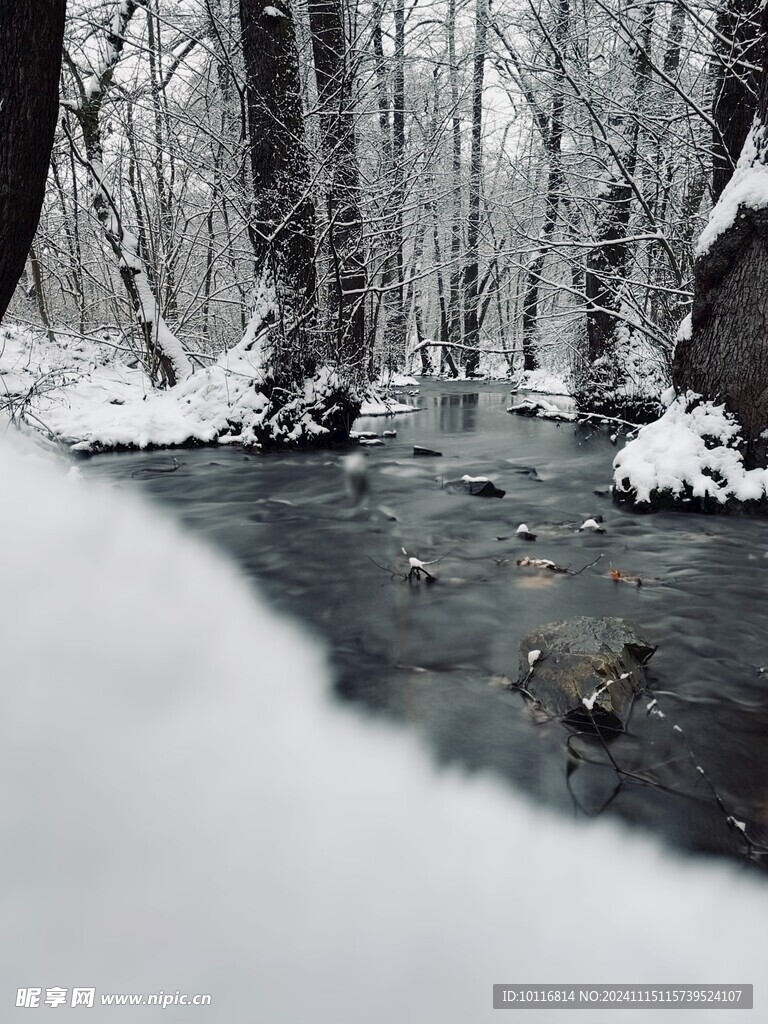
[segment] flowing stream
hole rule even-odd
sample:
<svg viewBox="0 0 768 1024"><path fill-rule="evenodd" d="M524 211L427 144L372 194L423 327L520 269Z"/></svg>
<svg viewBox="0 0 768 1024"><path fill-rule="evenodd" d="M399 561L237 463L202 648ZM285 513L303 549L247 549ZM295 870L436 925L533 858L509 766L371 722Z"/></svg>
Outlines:
<svg viewBox="0 0 768 1024"><path fill-rule="evenodd" d="M418 413L357 421L357 430L398 430L383 446L361 449L368 471L369 492L358 506L351 499L342 462L351 450L256 454L230 448L118 453L82 461L83 472L146 492L172 509L190 528L230 554L277 605L320 635L330 649L339 698L391 717L418 732L440 762L497 773L535 800L580 818L606 813L654 830L684 849L742 855L743 834L726 823L729 814L744 823L753 841L768 844L768 641L764 606L768 560L768 521L673 514L641 516L616 508L607 495L615 449L606 430L510 416L510 390L502 383L426 382L410 401L421 406ZM648 672L651 695L637 698L626 731L606 745L540 714L505 682L518 679L518 643L535 626L575 615L619 615L635 621L659 645ZM466 475L490 477L507 495L501 500L456 493L441 485ZM438 582L405 582L403 549L431 565ZM577 576L516 566L522 557L546 558L578 571L603 556ZM605 534L576 531L586 517L603 515ZM413 444L439 450L440 458L414 458ZM610 569L642 579L642 585L610 578ZM538 538L528 543L514 533L523 522ZM645 711L654 695L664 719ZM254 685L258 685L258 649L253 649ZM322 765L307 764L307 772L322 772ZM619 777L610 759L627 774Z"/></svg>

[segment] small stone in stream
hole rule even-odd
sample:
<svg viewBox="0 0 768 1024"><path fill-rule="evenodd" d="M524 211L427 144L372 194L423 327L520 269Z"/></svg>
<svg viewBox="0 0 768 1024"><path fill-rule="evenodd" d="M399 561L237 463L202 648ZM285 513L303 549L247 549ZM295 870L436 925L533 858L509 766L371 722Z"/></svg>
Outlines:
<svg viewBox="0 0 768 1024"><path fill-rule="evenodd" d="M396 437L397 435L397 431L395 430L386 430L382 433L385 438L389 438Z"/></svg>
<svg viewBox="0 0 768 1024"><path fill-rule="evenodd" d="M350 439L359 441L364 440L370 440L378 438L378 434L376 432L366 431L350 431L349 434Z"/></svg>
<svg viewBox="0 0 768 1024"><path fill-rule="evenodd" d="M604 489L597 489L593 490L593 494L599 497L606 497L610 496L612 492L612 488L606 488Z"/></svg>
<svg viewBox="0 0 768 1024"><path fill-rule="evenodd" d="M538 472L535 467L520 467L515 469L515 472L521 475L526 475L535 480L539 480Z"/></svg>
<svg viewBox="0 0 768 1024"><path fill-rule="evenodd" d="M487 477L472 477L465 475L459 480L448 482L444 485L445 489L457 492L463 492L474 496L503 498L506 492L498 488Z"/></svg>
<svg viewBox="0 0 768 1024"><path fill-rule="evenodd" d="M363 438L358 440L359 445L367 447L380 446L384 446L384 441L378 438Z"/></svg>
<svg viewBox="0 0 768 1024"><path fill-rule="evenodd" d="M602 516L588 519L578 528L578 532L586 531L584 532L604 533L607 531L600 525L600 521L602 521Z"/></svg>
<svg viewBox="0 0 768 1024"><path fill-rule="evenodd" d="M422 446L414 445L413 448L413 456L432 457L442 457L442 452L430 449Z"/></svg>
<svg viewBox="0 0 768 1024"><path fill-rule="evenodd" d="M537 535L530 532L526 524L522 523L518 527L516 531L517 538L527 541L536 541Z"/></svg>

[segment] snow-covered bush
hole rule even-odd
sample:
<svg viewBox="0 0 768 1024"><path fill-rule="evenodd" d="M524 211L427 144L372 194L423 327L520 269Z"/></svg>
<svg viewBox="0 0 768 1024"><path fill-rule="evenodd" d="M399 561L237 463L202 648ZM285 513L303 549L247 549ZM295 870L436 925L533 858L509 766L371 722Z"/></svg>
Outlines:
<svg viewBox="0 0 768 1024"><path fill-rule="evenodd" d="M586 360L577 361L574 371L574 396L580 411L595 412L628 420L635 423L650 421L658 417L664 409L660 397L670 384L670 370L667 356L646 337L622 323L616 330L614 348L590 365Z"/></svg>

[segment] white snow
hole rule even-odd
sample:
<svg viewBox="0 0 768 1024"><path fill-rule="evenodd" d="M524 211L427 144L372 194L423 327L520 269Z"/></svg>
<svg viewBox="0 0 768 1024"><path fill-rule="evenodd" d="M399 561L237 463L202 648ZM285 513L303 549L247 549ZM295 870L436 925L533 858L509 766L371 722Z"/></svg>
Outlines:
<svg viewBox="0 0 768 1024"><path fill-rule="evenodd" d="M577 530L584 531L605 532L601 524L593 518L586 519Z"/></svg>
<svg viewBox="0 0 768 1024"><path fill-rule="evenodd" d="M395 371L390 372L386 370L382 370L377 383L379 387L387 388L392 387L398 388L407 387L419 387L419 382L415 377Z"/></svg>
<svg viewBox="0 0 768 1024"><path fill-rule="evenodd" d="M542 398L526 398L508 408L508 412L515 413L521 410L526 410L526 414L540 418L565 421L574 421L577 417L575 413L559 406Z"/></svg>
<svg viewBox="0 0 768 1024"><path fill-rule="evenodd" d="M689 392L671 403L660 419L641 428L634 440L630 441L614 460L614 484L619 491L634 490L638 502L649 502L653 493L668 491L677 496L710 497L724 504L730 497L740 500L759 500L768 494L768 469L745 470L737 445L740 439L740 427L722 405L698 401L698 396Z"/></svg>
<svg viewBox="0 0 768 1024"><path fill-rule="evenodd" d="M0 402L9 395L17 395L16 405L27 395L26 405L35 425L81 450L128 446L168 446L194 442L257 444L266 432L273 440L298 442L328 432L319 420L318 410L339 382L329 368L321 368L313 379L305 382L304 393L294 397L277 415L260 386L264 379L261 353L257 345L250 347L243 343L221 354L209 367L200 368L169 390L154 390L134 357L115 348L118 337L107 338L107 345L85 339L62 339L53 347L42 334L6 327L0 336Z"/></svg>
<svg viewBox="0 0 768 1024"><path fill-rule="evenodd" d="M526 523L521 523L516 530L516 534L526 534L530 532Z"/></svg>
<svg viewBox="0 0 768 1024"><path fill-rule="evenodd" d="M538 649L535 649L528 652L527 658L529 667L532 669L535 664L541 657L542 652Z"/></svg>
<svg viewBox="0 0 768 1024"><path fill-rule="evenodd" d="M488 477L480 476L474 477L466 474L461 477L462 481L466 483L481 483L490 482Z"/></svg>
<svg viewBox="0 0 768 1024"><path fill-rule="evenodd" d="M267 6L263 8L263 14L269 17L280 18L284 18L287 16L281 11L273 6Z"/></svg>
<svg viewBox="0 0 768 1024"><path fill-rule="evenodd" d="M416 406L398 402L392 399L371 397L362 402L360 410L360 416L389 416L402 413L410 413L418 411L418 407Z"/></svg>
<svg viewBox="0 0 768 1024"><path fill-rule="evenodd" d="M768 169L764 162L764 153L768 141L765 136L765 126L753 126L745 142L734 173L711 212L707 223L699 238L695 251L697 257L705 256L717 238L733 225L741 208L762 209L768 205Z"/></svg>
<svg viewBox="0 0 768 1024"><path fill-rule="evenodd" d="M299 629L277 618L229 564L122 490L70 482L63 467L21 448L6 435L0 441L3 668L3 739L0 745L0 835L4 865L0 883L0 948L8 1002L19 985L95 986L98 992L210 992L214 1019L232 1024L395 1024L492 1024L491 985L495 982L758 982L763 975L768 928L768 884L727 864L672 857L645 838L604 823L578 825L535 808L493 778L437 769L412 737L331 703L324 658ZM156 1009L113 1006L108 1019L144 1024L158 1020ZM162 1019L188 1024L190 1011L168 1006ZM630 1020L657 1024L658 1012L637 1008ZM561 1021L559 1010L536 1012L541 1024ZM718 1022L740 1024L744 1014L723 1010ZM4 1021L27 1020L27 1013L5 1008ZM80 1011L59 1007L63 1020L84 1019Z"/></svg>
<svg viewBox="0 0 768 1024"><path fill-rule="evenodd" d="M570 396L571 390L564 377L545 369L538 369L523 372L514 379L513 386L515 390L544 394Z"/></svg>
<svg viewBox="0 0 768 1024"><path fill-rule="evenodd" d="M692 335L692 316L690 312L683 318L676 333L676 341L686 341L691 339Z"/></svg>

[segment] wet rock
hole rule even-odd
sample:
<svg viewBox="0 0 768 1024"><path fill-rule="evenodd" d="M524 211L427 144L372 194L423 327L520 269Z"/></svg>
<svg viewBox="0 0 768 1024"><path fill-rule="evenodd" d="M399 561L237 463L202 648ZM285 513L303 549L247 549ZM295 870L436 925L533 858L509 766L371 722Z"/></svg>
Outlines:
<svg viewBox="0 0 768 1024"><path fill-rule="evenodd" d="M527 541L536 541L537 535L529 531L527 524L521 522L516 531L516 536L520 539Z"/></svg>
<svg viewBox="0 0 768 1024"><path fill-rule="evenodd" d="M442 457L442 452L430 449L422 446L414 445L413 448L413 456L430 457Z"/></svg>
<svg viewBox="0 0 768 1024"><path fill-rule="evenodd" d="M450 481L444 484L445 489L455 492L461 492L476 496L503 498L507 491L497 488L487 477L472 477L465 475L460 480Z"/></svg>
<svg viewBox="0 0 768 1024"><path fill-rule="evenodd" d="M657 649L635 624L620 618L579 616L541 626L520 642L520 685L551 714L578 722L595 722L621 728L627 720L634 696L645 686L644 666ZM530 656L538 650L538 657L531 663Z"/></svg>

